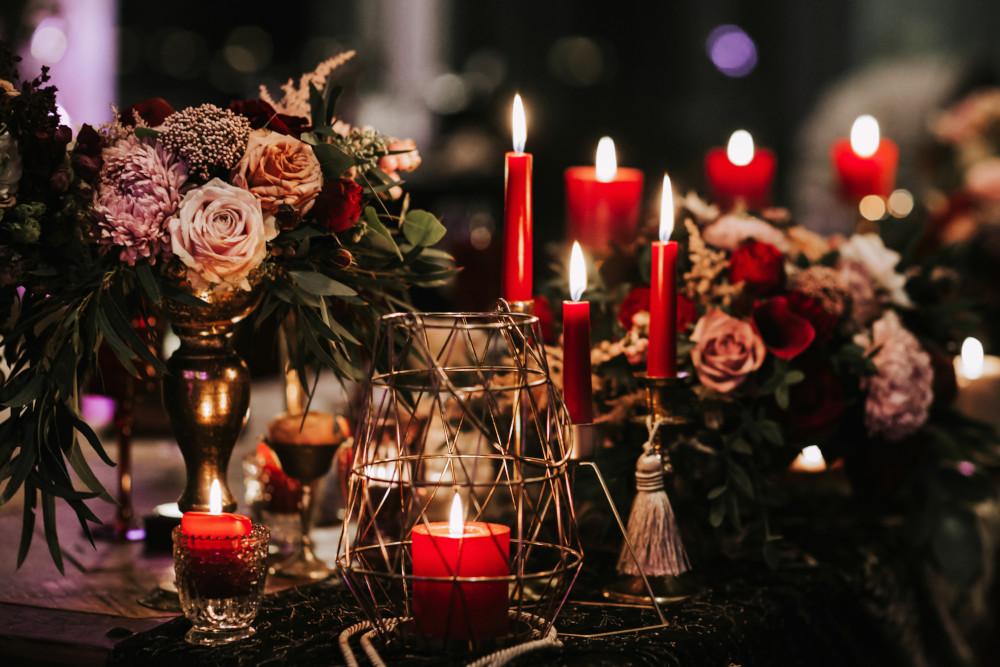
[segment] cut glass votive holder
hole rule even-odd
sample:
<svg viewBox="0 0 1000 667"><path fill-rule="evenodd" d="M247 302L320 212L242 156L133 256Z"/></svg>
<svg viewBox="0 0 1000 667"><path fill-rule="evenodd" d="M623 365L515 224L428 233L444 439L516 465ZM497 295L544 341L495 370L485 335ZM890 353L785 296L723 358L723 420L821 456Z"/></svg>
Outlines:
<svg viewBox="0 0 1000 667"><path fill-rule="evenodd" d="M234 538L200 537L183 534L179 525L172 532L176 584L182 608L192 627L184 637L190 644L217 646L249 637L256 633L252 624L259 610L266 580L269 533L267 526L255 523L249 536Z"/></svg>

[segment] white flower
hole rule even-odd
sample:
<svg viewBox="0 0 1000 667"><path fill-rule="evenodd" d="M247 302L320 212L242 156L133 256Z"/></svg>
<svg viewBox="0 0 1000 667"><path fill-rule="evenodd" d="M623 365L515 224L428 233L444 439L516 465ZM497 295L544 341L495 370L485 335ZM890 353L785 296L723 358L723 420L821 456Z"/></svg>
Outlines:
<svg viewBox="0 0 1000 667"><path fill-rule="evenodd" d="M905 277L894 269L901 259L899 253L885 247L881 237L876 234L854 234L839 249L842 258L856 261L862 264L870 273L878 285L888 293L892 302L900 306L911 307L912 303L905 291Z"/></svg>
<svg viewBox="0 0 1000 667"><path fill-rule="evenodd" d="M16 142L9 132L4 131L0 136L0 207L14 205L14 196L17 192L22 173L21 161Z"/></svg>

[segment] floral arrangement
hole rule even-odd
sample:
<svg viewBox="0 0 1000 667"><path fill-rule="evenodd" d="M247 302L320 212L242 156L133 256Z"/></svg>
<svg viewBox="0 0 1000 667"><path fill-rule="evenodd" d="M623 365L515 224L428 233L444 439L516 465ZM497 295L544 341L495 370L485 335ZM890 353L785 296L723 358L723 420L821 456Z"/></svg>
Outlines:
<svg viewBox="0 0 1000 667"><path fill-rule="evenodd" d="M79 441L87 440L107 463L112 462L79 412L79 386L86 376L97 372L96 350L105 341L126 369L135 374L138 358L162 370L151 328L139 326L164 298L200 307L210 292L261 289L263 296L254 321L295 319L287 352L301 379L306 364L317 363L348 379L362 376L361 348L380 315L407 307L409 286L439 286L455 273L450 256L432 247L446 231L433 214L408 208L400 175L421 163L414 142L395 139L370 128L352 127L333 114L339 89L329 77L352 53L329 60L296 83L289 81L276 102L263 87L260 99L232 102L227 109L208 104L177 110L160 98L126 107L105 127L82 126L76 137L57 120L55 93L44 70L36 80L16 83L15 58L4 54L0 69L0 333L7 370L0 391L0 401L8 411L0 425L0 470L5 481L0 503L24 489L24 519L18 562L28 554L39 497L50 553L61 568L61 554L55 529L55 498L61 498L73 507L84 529L97 519L84 501L98 496L111 500L85 462ZM86 490L75 489L68 470L72 469Z"/></svg>
<svg viewBox="0 0 1000 667"><path fill-rule="evenodd" d="M963 319L946 315L931 298L938 275L918 265L904 273L900 254L888 249L875 233L828 239L792 224L786 211L771 209L758 218L741 211L723 213L690 194L679 207L685 230L673 236L680 242L678 312L679 370L685 373L696 405L697 426L671 450L676 475L706 531L731 545L752 534L770 563L777 557L769 516L785 495L775 479L806 445L819 445L829 465L842 458L857 492L900 504L932 523L943 519L945 506L974 527L973 502L992 493L985 466L995 463L996 436L984 425L965 418L947 407L956 390L952 361L942 345L963 336ZM632 374L644 370L649 317L649 249L640 239L634 254L619 253L603 258L589 283L598 286L586 295L597 312L592 360L594 389L605 446L600 457L622 459L622 471L633 465L640 439L631 430L634 415L645 410L645 400ZM925 297L918 309L912 292ZM942 321L954 328L940 332Z"/></svg>

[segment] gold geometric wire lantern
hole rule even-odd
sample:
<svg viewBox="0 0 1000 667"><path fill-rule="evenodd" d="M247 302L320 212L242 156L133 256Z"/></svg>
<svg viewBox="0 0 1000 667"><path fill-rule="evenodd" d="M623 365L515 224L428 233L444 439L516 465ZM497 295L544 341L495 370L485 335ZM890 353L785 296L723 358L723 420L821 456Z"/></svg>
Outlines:
<svg viewBox="0 0 1000 667"><path fill-rule="evenodd" d="M549 632L578 574L582 559L568 476L569 420L560 392L553 386L534 316L501 311L489 313L398 313L382 317L372 352L373 366L366 384L350 474L346 518L336 561L343 577L377 634L386 642L399 641L413 649L481 648L526 640ZM444 522L460 503L458 533Z"/></svg>

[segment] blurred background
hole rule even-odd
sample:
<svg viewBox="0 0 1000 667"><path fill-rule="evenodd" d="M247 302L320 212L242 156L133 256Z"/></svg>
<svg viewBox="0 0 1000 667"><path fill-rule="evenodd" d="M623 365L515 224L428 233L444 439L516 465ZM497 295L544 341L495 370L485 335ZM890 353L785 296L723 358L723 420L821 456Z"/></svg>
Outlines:
<svg viewBox="0 0 1000 667"><path fill-rule="evenodd" d="M912 216L887 222L882 229L890 245L902 245L918 224L930 144L929 125L934 113L977 86L994 83L1000 67L1000 4L986 0L858 0L819 4L791 0L691 2L630 2L491 0L286 0L270 3L175 0L160 3L101 0L4 0L0 14L0 36L23 56L21 76L34 76L43 63L50 67L71 125L109 120L109 101L124 106L156 95L175 107L256 97L261 83L272 90L347 48L359 53L335 78L346 87L337 114L352 124L370 124L394 136L415 138L425 162L410 178L413 205L437 212L449 229L447 244L468 272L442 301L464 309L489 308L499 292L498 220L502 218L503 154L510 146L510 103L515 90L523 95L528 117L527 150L535 155L536 274L551 262L546 244L561 242L564 232L563 169L593 163L598 138L609 134L617 143L619 164L645 171L647 209L655 215L661 173L668 170L680 191L706 192L701 159L710 147L724 145L734 129L744 128L779 157L774 202L789 207L795 218L820 232L849 231L833 197L829 147L861 112L873 114L902 151L897 186L913 192L918 206Z"/></svg>

